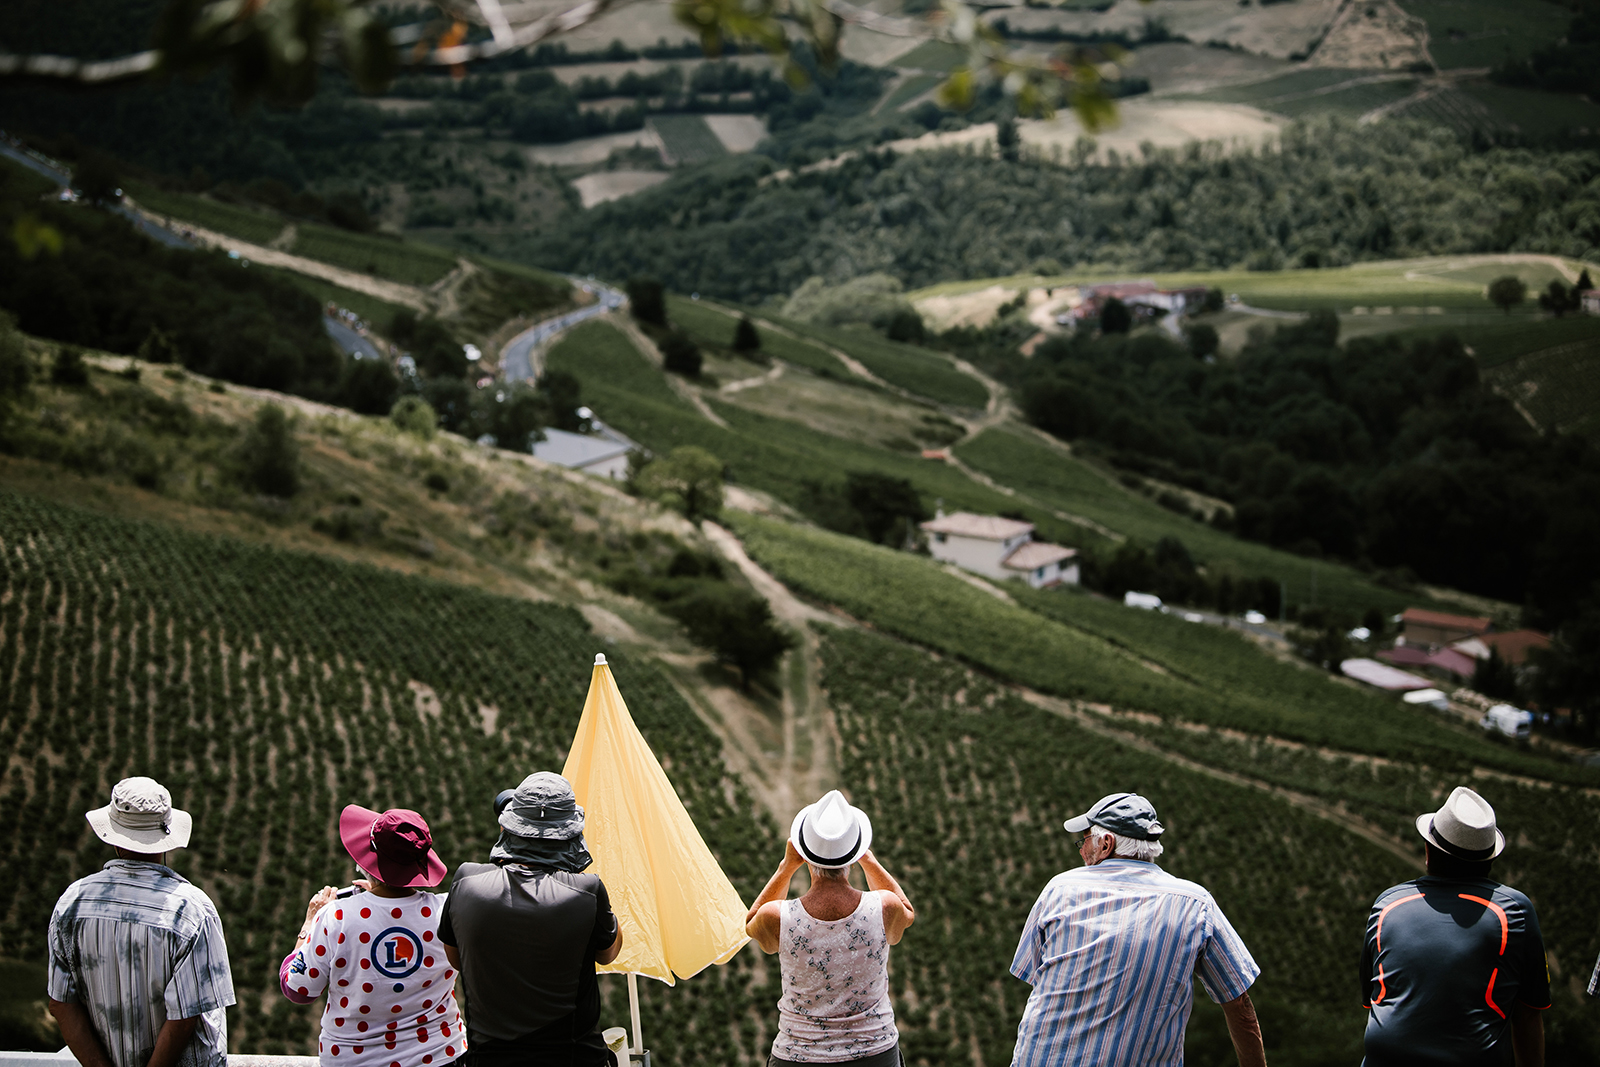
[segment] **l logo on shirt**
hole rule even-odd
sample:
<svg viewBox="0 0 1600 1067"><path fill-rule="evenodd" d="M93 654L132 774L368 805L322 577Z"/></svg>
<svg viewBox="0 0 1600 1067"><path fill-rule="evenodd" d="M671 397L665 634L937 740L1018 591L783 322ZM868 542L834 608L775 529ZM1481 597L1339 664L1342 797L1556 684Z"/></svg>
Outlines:
<svg viewBox="0 0 1600 1067"><path fill-rule="evenodd" d="M423 955L421 942L417 935L402 927L390 927L377 936L371 943L370 956L373 966L382 974L390 978L403 978L412 974L421 966Z"/></svg>

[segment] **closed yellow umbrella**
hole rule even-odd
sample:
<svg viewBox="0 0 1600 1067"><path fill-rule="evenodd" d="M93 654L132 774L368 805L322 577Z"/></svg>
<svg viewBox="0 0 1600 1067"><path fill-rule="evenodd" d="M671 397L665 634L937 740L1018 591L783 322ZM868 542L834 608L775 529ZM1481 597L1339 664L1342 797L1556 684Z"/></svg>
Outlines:
<svg viewBox="0 0 1600 1067"><path fill-rule="evenodd" d="M744 929L745 905L702 839L661 766L637 728L602 653L596 657L584 710L563 772L585 812L584 837L594 861L591 870L603 879L625 935L620 957L599 970L629 973L635 1051L641 1051L635 975L645 975L674 985L676 977L688 978L710 965L728 962L748 940Z"/></svg>

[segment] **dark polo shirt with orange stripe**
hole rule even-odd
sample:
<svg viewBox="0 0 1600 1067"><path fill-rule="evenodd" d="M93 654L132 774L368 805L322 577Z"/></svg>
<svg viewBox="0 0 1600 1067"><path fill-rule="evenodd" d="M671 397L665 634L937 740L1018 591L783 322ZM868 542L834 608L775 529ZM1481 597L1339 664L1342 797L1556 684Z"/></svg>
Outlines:
<svg viewBox="0 0 1600 1067"><path fill-rule="evenodd" d="M1514 1063L1509 1021L1514 1003L1542 1009L1550 1006L1550 987L1541 933L1534 906L1521 892L1493 881L1425 877L1390 888L1376 900L1369 916L1362 966L1365 1005L1371 1009L1365 1036L1366 1067L1398 1065L1450 1065L1454 1067L1500 1067Z"/></svg>

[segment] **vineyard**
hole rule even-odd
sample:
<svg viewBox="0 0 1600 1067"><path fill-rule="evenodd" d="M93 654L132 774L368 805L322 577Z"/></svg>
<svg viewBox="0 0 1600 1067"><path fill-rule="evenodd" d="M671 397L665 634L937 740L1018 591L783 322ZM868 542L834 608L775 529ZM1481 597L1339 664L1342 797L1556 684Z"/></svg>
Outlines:
<svg viewBox="0 0 1600 1067"><path fill-rule="evenodd" d="M1336 682L1321 672L1272 661L1235 632L1212 629L1165 616L1149 616L1082 596L1048 592L1011 604L945 571L929 560L828 532L745 515L728 516L753 558L796 591L843 609L878 628L952 656L1006 679L1061 696L1147 712L1169 720L1192 722L1468 772L1476 765L1583 785L1596 785L1600 772L1520 754L1445 725L1429 714Z"/></svg>
<svg viewBox="0 0 1600 1067"><path fill-rule="evenodd" d="M970 408L984 408L988 398L987 388L976 379L960 371L941 354L888 340L872 329L832 328L779 319L775 321L798 334L838 348L857 360L885 381L938 403Z"/></svg>
<svg viewBox="0 0 1600 1067"><path fill-rule="evenodd" d="M171 193L140 183L130 183L130 192L141 206L166 216L256 244L265 244L277 237L285 225L282 219L265 213L205 198Z"/></svg>
<svg viewBox="0 0 1600 1067"><path fill-rule="evenodd" d="M412 807L428 816L448 863L485 857L495 832L489 800L531 769L560 766L580 712L598 640L572 608L514 600L380 570L95 515L3 492L0 510L0 743L12 756L4 775L7 886L0 956L40 962L49 910L68 882L100 867L106 851L82 819L125 774L149 774L164 782L195 820L193 844L176 858L178 870L211 893L224 920L239 1003L230 1013L231 1046L237 1052L304 1053L314 1048L315 1013L293 1007L274 992L276 962L291 944L305 898L324 883L345 884L353 873L335 835L337 813L345 803ZM746 899L757 891L775 854L775 829L723 770L719 745L655 666L616 654L613 667L638 721L707 840ZM771 1034L764 966L747 953L671 990L644 983L646 1019L661 1063L757 1063ZM625 994L618 979L605 980L607 1024L624 1022Z"/></svg>
<svg viewBox="0 0 1600 1067"><path fill-rule="evenodd" d="M456 257L448 251L394 238L361 235L327 226L306 223L297 226L297 237L291 250L294 254L357 272L365 273L407 284L430 285L447 275L456 266Z"/></svg>
<svg viewBox="0 0 1600 1067"><path fill-rule="evenodd" d="M646 124L659 136L667 158L675 165L693 165L722 157L728 154L725 146L700 115L657 115L650 118Z"/></svg>
<svg viewBox="0 0 1600 1067"><path fill-rule="evenodd" d="M669 293L667 297L668 314L673 324L686 332L698 343L715 347L727 347L731 345L737 319L733 314L708 303L695 301ZM814 371L820 375L848 381L853 380L847 369L834 355L819 347L758 326L762 353Z"/></svg>

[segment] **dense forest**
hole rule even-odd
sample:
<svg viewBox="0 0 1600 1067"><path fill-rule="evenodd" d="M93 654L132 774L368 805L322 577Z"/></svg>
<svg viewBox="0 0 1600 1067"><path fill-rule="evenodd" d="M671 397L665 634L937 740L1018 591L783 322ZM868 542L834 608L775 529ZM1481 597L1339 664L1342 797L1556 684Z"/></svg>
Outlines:
<svg viewBox="0 0 1600 1067"><path fill-rule="evenodd" d="M1591 546L1600 542L1600 452L1579 437L1540 435L1502 398L1480 385L1476 364L1453 335L1404 341L1391 335L1338 343L1338 321L1331 312L1316 312L1306 321L1258 338L1234 360L1206 362L1159 333L1081 335L1050 340L1011 374L1023 406L1035 424L1127 468L1189 486L1234 503L1212 520L1248 538L1306 553L1407 570L1425 580L1528 604L1537 623L1550 626L1575 616L1600 574Z"/></svg>
<svg viewBox="0 0 1600 1067"><path fill-rule="evenodd" d="M1535 251L1580 257L1600 254L1600 153L1473 147L1444 130L1397 122L1364 127L1331 118L1290 125L1276 147L1230 155L1214 145L1193 145L1183 152L1156 150L1117 165L1064 167L1036 157L1010 163L980 152L863 153L835 167L800 173L786 182L763 181L773 164L760 158L742 158L690 173L641 194L584 212L543 249L548 265L617 277L652 273L677 289L748 301L792 290L814 274L836 282L878 270L893 274L912 287L958 278L996 276L1065 264L1098 264L1136 270L1326 267L1358 261L1455 252Z"/></svg>

